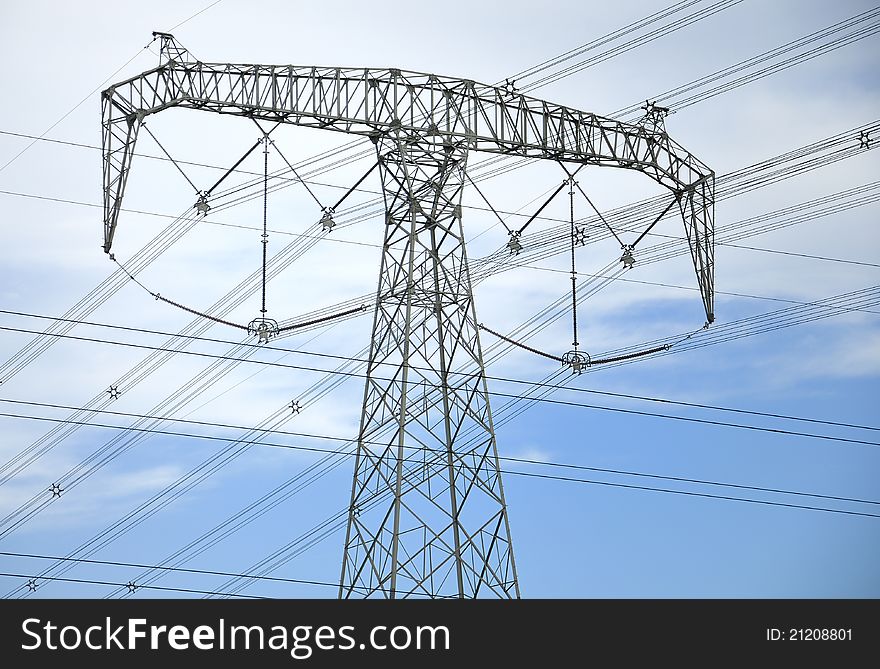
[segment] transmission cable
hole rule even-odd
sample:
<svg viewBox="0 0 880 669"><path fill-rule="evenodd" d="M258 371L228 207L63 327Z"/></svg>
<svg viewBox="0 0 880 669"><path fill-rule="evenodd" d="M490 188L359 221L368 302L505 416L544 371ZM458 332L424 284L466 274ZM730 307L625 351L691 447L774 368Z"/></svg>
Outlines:
<svg viewBox="0 0 880 669"><path fill-rule="evenodd" d="M521 396L517 396L519 397L515 400L513 401L517 402L519 402L523 399L522 398ZM547 392L546 390L545 392Z"/></svg>
<svg viewBox="0 0 880 669"><path fill-rule="evenodd" d="M865 504L880 505L880 501L840 496L723 482L581 465L571 463L506 456L498 456L501 461L540 466L565 468L716 486L728 487ZM260 440L249 441L251 445L313 453L352 456L353 452L344 448L332 449ZM2 416L17 419L67 423L71 422L101 429L123 430L132 429L127 426L104 423L70 421L69 419L4 412ZM234 438L210 434L157 429L137 429L141 432L190 439L231 443ZM351 445L352 439L324 434L265 429L260 431L269 435L291 436L326 441L336 441ZM225 429L248 430L245 426L232 425L184 419L168 418L166 422L205 427L219 427ZM549 383L535 382L529 384L532 389L563 390L573 392L585 390L574 386L562 386ZM50 408L70 408L63 405L32 402L11 402L26 405ZM145 415L123 412L101 411L98 413L119 416L151 418ZM357 443L367 446L387 446L386 441L358 439ZM688 418L644 411L643 415L665 418ZM425 450L438 451L424 446L414 446L405 445L403 449L417 451ZM589 408L613 409L617 407L599 407L578 403L574 405ZM808 433L782 432L795 436L807 436ZM726 427L741 427L741 424L719 423ZM859 442L869 445L880 446L880 442ZM509 399L518 399L518 395L503 395ZM750 426L760 430L764 429L776 433L774 429ZM417 462L411 458L405 458L404 461ZM9 399L0 401L4 403L10 403Z"/></svg>
<svg viewBox="0 0 880 669"><path fill-rule="evenodd" d="M515 401L520 401L522 398L518 396L520 398Z"/></svg>
<svg viewBox="0 0 880 669"><path fill-rule="evenodd" d="M139 50L121 66L110 75L103 80L95 89L91 91L81 100L65 113L39 136L38 138L34 139L10 159L0 167L0 173L14 162L34 145L38 141L42 139L69 116L87 101L92 99L93 95L98 92L105 83L110 80L123 70L145 51L149 48L156 38L155 35L152 40Z"/></svg>
<svg viewBox="0 0 880 669"><path fill-rule="evenodd" d="M722 0L709 6L698 10L693 13L677 19L670 23L591 57L533 81L523 87L523 91L529 92L560 80L582 70L639 47L717 14L742 2L742 0Z"/></svg>
<svg viewBox="0 0 880 669"><path fill-rule="evenodd" d="M704 0L687 0L675 4L614 31L585 44L512 75L508 80L513 81L529 77L558 65L578 55L626 35L668 16L678 12Z"/></svg>
<svg viewBox="0 0 880 669"><path fill-rule="evenodd" d="M731 76L755 66L819 41L825 38L876 18L880 13L880 8L876 7L782 45L650 98L661 101L671 108L670 113L709 98L770 75L829 52L875 33L879 27L876 23L859 29L855 32L835 38L832 42L813 48L783 61L776 63L727 83L719 85L712 89L677 102L675 99L694 89ZM638 111L638 105L632 105L613 112L612 117L624 116Z"/></svg>
<svg viewBox="0 0 880 669"><path fill-rule="evenodd" d="M194 575L221 576L241 578L252 578L264 581L289 584L323 586L338 588L338 583L309 579L261 576L224 571L175 567L142 564L122 561L87 559L88 558L70 558L30 553L0 551L0 556L30 559L49 560L82 564L129 568L157 570ZM149 585L142 585L135 581L130 581L124 587L132 593L141 588L149 588ZM205 594L205 591L190 591L199 594ZM210 594L222 594L213 592ZM46 580L54 580L50 578Z"/></svg>
<svg viewBox="0 0 880 669"><path fill-rule="evenodd" d="M20 586L16 590L23 588L32 588L32 591L36 591L41 581L99 585L128 588L131 583L123 583L99 580L40 575L0 572L0 576L5 577L29 579L28 585ZM136 585L137 589L141 588L165 592L225 596L252 599L265 599L265 597L259 596L228 593L217 591L202 590L178 587L145 585Z"/></svg>
<svg viewBox="0 0 880 669"><path fill-rule="evenodd" d="M551 386L555 389L561 389L627 399L632 399L695 408L737 413L781 419L823 424L833 426L880 431L880 426L871 426L766 412L660 398L569 386ZM288 349L275 346L261 347L266 350L362 363L367 363L368 359L297 349ZM95 322L79 321L77 323L83 325L165 336L170 333ZM82 411L86 408L5 398L0 398L2 402L69 410L77 412ZM95 413L142 418L158 418L177 423L183 419L161 416L138 414L102 409L95 409ZM508 377L486 375L486 380L506 383L525 384L533 387L537 382ZM58 317L3 310L0 313L49 320L58 320ZM237 344L233 341L202 337L189 337L194 340L214 343ZM220 423L202 423L198 421L183 421L188 423L201 424L238 429L248 429L241 425L227 425ZM682 336L679 342L684 342L702 329ZM803 302L800 306L814 306L815 302ZM304 436L298 433L283 432L281 434ZM428 370L418 366L411 366L416 370ZM377 366L394 364L379 362ZM450 375L455 375L459 372L451 371ZM543 387L551 387L544 384L537 384ZM251 348L256 345L248 344Z"/></svg>
<svg viewBox="0 0 880 669"><path fill-rule="evenodd" d="M159 141L152 131L149 128L147 122L142 122L141 126L150 136L172 164L190 185L197 196L199 193L199 189L176 161Z"/></svg>
<svg viewBox="0 0 880 669"><path fill-rule="evenodd" d="M675 420L680 420L747 429L782 433L797 436L808 437L863 444L880 446L880 442L874 442L809 433L805 433L720 421L711 421L688 417L666 415L653 412L648 412L610 407L604 407L582 403L548 399L543 401L558 404L605 410L618 411L650 416L671 418ZM357 378L366 378L365 373L333 371L324 368L316 368L277 362L244 359L238 360L221 355L189 351L181 351L188 355L202 356L222 360L231 360L266 366L276 367L324 373L328 373ZM124 346L146 347L146 345L128 343L96 338L85 338L63 335L67 337L91 342ZM502 397L517 397L513 395L497 391L488 391L488 395L496 395ZM0 326L2 330L20 331L31 333L36 331ZM377 380L391 381L392 379L371 374L370 378ZM657 347L662 351L668 351L670 347ZM689 339L694 333L683 337L682 341ZM618 359L629 359L636 356L623 356ZM880 303L880 295L876 300ZM46 419L54 421L57 419Z"/></svg>

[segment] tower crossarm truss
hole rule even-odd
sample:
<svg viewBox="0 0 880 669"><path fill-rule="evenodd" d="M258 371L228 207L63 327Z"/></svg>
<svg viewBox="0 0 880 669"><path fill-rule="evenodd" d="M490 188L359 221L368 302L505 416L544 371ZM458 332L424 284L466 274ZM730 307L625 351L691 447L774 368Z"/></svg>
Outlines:
<svg viewBox="0 0 880 669"><path fill-rule="evenodd" d="M169 35L161 34L166 60L159 66L108 88L102 93L104 168L104 250L110 252L138 130L145 117L171 107L183 107L377 138L390 135L433 137L468 150L641 171L677 195L708 320L713 320L714 172L668 136L662 127L614 120L470 80L394 69L341 68L308 66L205 63L195 59Z"/></svg>

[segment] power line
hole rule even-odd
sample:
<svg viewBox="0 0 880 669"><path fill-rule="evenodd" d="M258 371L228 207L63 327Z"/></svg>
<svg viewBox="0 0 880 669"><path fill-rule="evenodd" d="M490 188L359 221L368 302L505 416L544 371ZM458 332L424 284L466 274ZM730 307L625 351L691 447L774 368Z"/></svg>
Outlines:
<svg viewBox="0 0 880 669"><path fill-rule="evenodd" d="M223 1L221 0L215 0L209 4L182 21L170 28L167 32L171 32L182 26L198 16L212 8Z"/></svg>
<svg viewBox="0 0 880 669"><path fill-rule="evenodd" d="M875 191L880 181L860 186L723 226L716 231L716 242L729 242L830 215L878 201L880 197ZM505 248L471 263L472 279L478 282L490 274L495 272L528 265L534 261L549 257L562 250L567 233L562 226L546 230L523 241L526 250L515 260L510 260ZM808 161L794 166L791 175L779 170L764 177L746 182L742 177L748 174L750 167L721 177L717 183L725 185L718 191L718 200L734 196L790 176L818 168L822 163ZM618 210L621 215L634 220L638 212L653 209L654 199L628 205ZM682 245L683 240L678 237L670 237L668 244L651 247L644 252L655 253L662 249L671 249L673 245ZM320 313L325 313L371 299L370 294L329 308ZM652 258L650 262L671 257L679 252L670 251L666 254ZM848 152L831 157L831 161L842 159L852 154ZM859 194L859 199L843 203L839 201ZM734 235L733 231L745 227L753 228ZM821 205L826 207L810 212L804 210ZM644 253L640 255L640 266L646 263ZM603 237L596 234L591 241L601 241ZM774 217L781 218L778 222L767 222ZM790 159L796 151L784 156ZM682 246L682 252L686 252L686 247Z"/></svg>
<svg viewBox="0 0 880 669"><path fill-rule="evenodd" d="M720 421L652 412L567 401L545 398L538 401L554 404L662 418L711 425L766 432L849 443L880 446L878 442L811 433ZM205 353L186 351L177 351L184 354L240 362L344 376L351 378L366 378L366 374L348 371L322 369L276 362L260 361ZM166 350L161 348L138 344L133 344L97 338L87 338L68 335L48 335L97 343L145 348L153 350ZM517 398L518 395L496 391L488 391L490 396ZM1 326L0 330L8 330L29 333L39 333L35 331ZM373 376L372 378L388 381L388 378ZM551 386L555 389L563 389L559 386ZM530 383L526 381L517 381L521 383Z"/></svg>
<svg viewBox="0 0 880 669"><path fill-rule="evenodd" d="M798 321L791 321L789 322L781 325L780 327L786 326L784 327L786 327L790 325L797 324ZM121 452L118 448L113 455L111 457L115 457ZM851 309L852 307L852 302L850 302L848 306L843 308L847 308ZM130 448L132 444L128 446L125 448ZM838 308L836 304L834 308ZM825 317L821 315L820 315L819 317ZM716 342L719 341L716 338ZM827 312L825 315L828 316ZM739 335L742 336L746 336L744 335ZM749 320L751 319L747 319L745 320ZM326 393L326 389L324 392ZM765 331L767 331L766 328ZM718 330L715 331L718 332ZM745 333L748 334L750 333Z"/></svg>
<svg viewBox="0 0 880 669"><path fill-rule="evenodd" d="M523 88L524 91L531 91L558 81L590 67L654 41L660 38L703 20L732 7L738 4L743 0L721 0L709 6L698 10L691 14L677 19L670 23L598 54L550 74L530 83Z"/></svg>
<svg viewBox="0 0 880 669"><path fill-rule="evenodd" d="M268 232L275 234L317 241L330 241L337 243L375 248L383 248L380 244L344 239L337 236L332 237L320 234L309 234L269 228ZM0 194L5 195L99 209L103 208L102 204L74 200L0 189ZM199 221L203 224L253 231L260 231L260 227L212 220L206 217ZM136 209L120 208L122 212L160 218L179 220L180 216ZM502 209L495 212L514 217L525 217L529 215L517 211L511 212ZM484 212L490 211L489 207L481 207L473 205L462 204L462 208ZM547 222L557 222L562 219L546 216L535 216L535 219ZM318 184L345 190L345 186L329 184ZM359 192L374 194L372 190L357 188ZM360 222L368 219L362 218L355 222Z"/></svg>
<svg viewBox="0 0 880 669"><path fill-rule="evenodd" d="M36 137L20 151L4 164L0 168L0 173L14 162L34 145L39 140L45 139L45 135L49 133L101 89L102 86L133 62L144 50L148 50L152 44L156 39L155 35L150 42L138 51L120 67L102 81L96 88L91 91L81 100L72 107L40 135ZM192 15L183 21L177 24L172 30L183 25L223 0L215 0L213 3Z"/></svg>
<svg viewBox="0 0 880 669"><path fill-rule="evenodd" d="M855 516L880 518L879 514L774 501L656 487L588 479L550 474L512 470L501 470L504 474L556 481L570 482L601 486L730 501L736 501L761 505L832 513ZM323 586L337 587L336 583L322 581L237 573L212 570L151 565L114 561L39 555L26 553L0 552L4 556L112 566L203 575L215 575L266 581ZM743 488L759 491L822 497L844 501L852 501L875 504L880 502L868 501L755 487L644 474L558 463L547 463L516 458L501 458L510 461L556 466L667 479L687 482ZM0 573L1 576L28 578L37 581L56 581L95 584L138 589L143 589L225 596L243 596L238 593L231 593L130 583L125 584L98 580L4 573Z"/></svg>
<svg viewBox="0 0 880 669"><path fill-rule="evenodd" d="M880 268L880 264L868 262L845 259L787 251L750 246L726 242L718 242L719 245L735 248L783 255L846 264L871 267L876 268Z"/></svg>
<svg viewBox="0 0 880 669"><path fill-rule="evenodd" d="M539 460L508 456L498 456L501 461L530 465L574 469L621 475L641 477L704 485L727 487L756 491L818 498L855 503L880 505L880 501L748 485L613 469L544 460ZM20 419L77 424L102 429L127 430L150 434L228 443L235 438L197 433L191 433L151 428L141 428L67 419L2 412L0 416ZM333 455L353 456L354 452L348 450L323 448L257 440L249 440L247 444L265 447ZM265 429L261 433L349 443L353 440L342 437L321 434ZM170 423L179 423L228 429L250 429L243 426L168 418L163 420ZM98 413L131 417L151 418L143 415L108 411L99 411ZM71 408L60 405L26 402L14 402L32 405L59 408ZM360 444L381 446L386 444L379 441L358 439ZM417 451L437 449L405 445L404 449ZM548 384L536 384L537 387L555 387ZM408 457L403 461L416 462Z"/></svg>
<svg viewBox="0 0 880 669"><path fill-rule="evenodd" d="M787 311L788 310L783 310L783 312ZM794 323L789 323L792 324ZM743 335L738 335L741 336ZM728 339L730 338L729 336ZM771 313L773 313L772 311Z"/></svg>
<svg viewBox="0 0 880 669"><path fill-rule="evenodd" d="M880 286L843 294L824 300L819 300L804 306L794 306L759 314L728 323L708 331L698 338L678 343L675 349L679 353L684 351L727 342L749 336L771 332L784 328L807 323L841 313L859 310L864 307L874 306L878 303L875 294ZM669 338L642 343L648 345L669 341ZM656 355L669 355L672 351ZM828 313L831 308L835 313ZM628 349L620 349L624 352Z"/></svg>
<svg viewBox="0 0 880 669"><path fill-rule="evenodd" d="M344 525L349 509L343 509L338 513L314 527L300 537L292 541L255 565L250 571L262 567L262 573L269 573L280 567L337 531ZM381 494L376 496L370 506L380 503L383 498ZM236 592L241 591L247 584L235 588ZM426 463L419 463L416 467L425 467ZM225 584L230 587L234 586L234 581ZM299 545L293 553L288 552ZM309 543L301 545L307 538ZM440 466L446 466L442 462ZM412 485L418 485L417 481ZM285 553L289 554L283 558Z"/></svg>
<svg viewBox="0 0 880 669"><path fill-rule="evenodd" d="M728 92L742 86L772 75L854 43L877 34L880 30L880 23L875 23L825 44L771 66L718 86L708 91L690 97L675 104L676 111Z"/></svg>
<svg viewBox="0 0 880 669"><path fill-rule="evenodd" d="M54 130L56 126L78 109L97 92L101 90L101 86L105 84L127 67L156 41L155 35L143 48L138 49L136 53L91 91L86 96L67 111L64 115L43 131L41 135L32 138L32 141L0 167L0 173L17 160L36 143L40 140L45 140L47 135ZM177 24L172 30L183 25L222 1L223 0L215 0L214 2Z"/></svg>
<svg viewBox="0 0 880 669"><path fill-rule="evenodd" d="M120 67L107 77L94 89L65 113L40 135L29 143L21 150L0 167L0 173L4 170L32 147L38 140L42 139L75 111L101 89L102 86L124 69L138 57L144 50L148 49L156 37L152 41L140 49Z"/></svg>
<svg viewBox="0 0 880 669"><path fill-rule="evenodd" d="M269 228L270 233L310 240L326 240L338 243L376 248L380 248L380 245L352 240L341 239L337 237L330 237L280 230ZM52 197L0 189L0 194L26 198L100 209L104 206L99 204ZM260 230L257 227L218 221L201 218L200 223L210 225L248 230ZM124 212L154 217L179 220L180 217L176 217L170 214L165 214L141 210L122 208Z"/></svg>
<svg viewBox="0 0 880 669"><path fill-rule="evenodd" d="M555 475L530 472L522 472L514 470L503 470L505 474L520 476L527 476L544 479L612 487L681 495L743 502L771 506L778 506L804 510L823 511L848 515L880 518L880 514L832 509L803 505L752 499L692 491L685 491L630 484L608 482Z"/></svg>
<svg viewBox="0 0 880 669"><path fill-rule="evenodd" d="M300 544L304 541L309 541L305 544L292 555L265 568L264 573L273 570L281 564L285 564L291 559L324 539L340 528L347 514L347 509L344 509L328 520L323 522L305 534L288 544L286 548L282 549L260 563L264 565L270 560L289 548ZM318 476L313 476L310 480L291 491L286 492L283 497L273 502L271 506L265 506L259 512L240 522L237 527L225 530L224 534L214 538L209 544L196 551L191 558L212 546L256 517L261 516L311 483ZM269 500L274 496L281 493L299 477L298 475L268 494L231 518L223 522L201 538L192 542L187 546L169 559L179 556L185 551L198 545L205 537L209 537L233 521L241 514ZM496 418L502 415L506 410L514 407L528 397L519 396L516 400L503 405L500 411L496 411ZM496 425L506 422L528 409L528 404L512 413L508 412L500 421L496 419ZM337 460L335 464L329 465L324 468L324 473L336 467L343 460ZM562 372L554 372L547 379L557 376ZM332 524L334 520L338 521L334 527Z"/></svg>
<svg viewBox="0 0 880 669"><path fill-rule="evenodd" d="M280 577L262 576L223 571L203 569L174 567L117 561L51 556L39 554L2 551L0 556L69 562L74 562L80 564L88 564L129 568L147 569L189 574L246 578L252 578L272 582L321 586L326 586L338 588L338 583L334 583L311 579L300 579ZM137 589L150 586L133 583ZM208 591L191 591L206 595ZM213 591L209 594L218 594Z"/></svg>
<svg viewBox="0 0 880 669"><path fill-rule="evenodd" d="M327 521L325 521L264 560L260 564L265 565L291 547L300 546L296 551L285 558L279 558L275 563L265 567L265 573L274 569L279 565L287 562L332 534L340 528L348 514L348 509L344 509ZM514 418L534 404L533 398L528 395L518 395L515 400L502 404L501 410L495 412L496 419L503 414L503 418L495 421L497 426ZM260 516L290 497L317 477L312 477L311 481L307 481L296 489L286 492L284 496L272 503L272 506L265 506L255 515ZM294 483L296 479L291 479L280 487L257 502L253 503L248 509L252 509L284 491L286 487ZM227 535L238 529L234 527L215 539L208 545L213 545ZM217 531L236 518L234 517L218 525L212 533ZM561 370L550 374L546 381L550 381L561 374ZM199 543L203 539L199 539L189 545L184 551ZM337 464L325 466L325 472L337 466ZM250 521L246 520L238 523L238 528ZM548 394L552 390L544 389L543 394ZM782 310L778 313L788 312L791 310ZM751 321L755 319L745 319ZM337 522L334 527L333 522Z"/></svg>
<svg viewBox="0 0 880 669"><path fill-rule="evenodd" d="M584 388L560 386L501 376L487 375L486 380L517 384L525 384L535 387L549 387L577 392L594 394L625 399L631 399L687 407L780 419L859 429L880 431L880 427L752 410L646 396ZM185 337L191 340L232 345L277 352L353 362L367 363L367 359L336 354L321 353L307 350L286 348L272 345L244 344L229 340L190 335ZM163 336L172 336L168 332L89 321L74 320L37 314L0 309L0 314L7 314L47 320L71 322L82 325L147 334ZM86 408L6 399L0 398L0 402L9 402L81 411ZM156 416L149 416L110 411L97 411L103 413L144 418L161 418L165 420L175 420ZM413 364L412 369L424 369ZM797 303L806 306L816 303ZM310 371L320 371L315 369L306 368ZM243 425L234 427L244 429Z"/></svg>
<svg viewBox="0 0 880 669"><path fill-rule="evenodd" d="M126 588L129 584L91 579L81 579L65 577L16 573L0 572L0 576L5 577L28 579L34 582L34 587L38 587L40 581L63 582L120 587ZM241 597L249 599L265 599L265 597L259 596L236 594L205 590L200 590L189 588L147 585L137 585L138 589L142 588L160 591L182 593Z"/></svg>
<svg viewBox="0 0 880 669"><path fill-rule="evenodd" d="M876 514L794 504L735 497L727 495L719 495L689 491L685 491L600 481L526 472L503 470L503 473L538 478L624 488L658 492L732 501L739 501L764 505L844 514L869 517L880 517ZM208 570L192 570L172 568L164 566L136 565L127 565L162 571L174 570L179 571L190 571L202 574ZM253 574L229 574L234 578L260 579L264 576ZM574 465L557 465L576 468L603 471L609 471L613 473L630 473L613 470L605 470ZM223 593L199 591L203 594L218 594L222 596L235 596L235 593ZM688 480L675 477L662 477L650 475L645 475L654 478L666 478L672 480ZM799 494L789 491L780 491L772 489L764 489L769 492L785 492L791 494ZM105 563L100 561L72 559L76 562L90 562ZM71 562L71 558L50 558L46 555L46 559L54 559ZM65 579L46 577L36 577L48 580L65 580ZM272 580L288 581L293 580L277 578ZM522 461L522 459L506 458L507 460ZM119 582L116 587L127 587ZM756 489L750 486L733 486ZM207 572L214 574L222 574L219 572ZM701 483L713 483L711 482L697 481ZM187 588L185 591L196 592ZM538 464L548 464L535 461ZM101 584L111 584L106 581Z"/></svg>
<svg viewBox="0 0 880 669"><path fill-rule="evenodd" d="M0 130L0 135L4 135L97 151L102 151L102 147L93 144L48 138L23 133ZM135 152L131 156L140 158L168 162L176 162L177 164L203 168L220 171L228 171L227 167L198 162L183 160L173 160L168 157ZM330 188L343 190L347 188L343 185L304 179L297 175L297 179L290 179L276 173L271 177L276 180L287 181L294 183L304 183ZM247 170L240 167L233 170L234 173L257 177L259 173ZM96 207L103 207L103 204L96 204L63 200L57 201ZM139 213L157 216L162 216L162 214L126 209L120 210L131 213ZM374 195L381 195L378 191L362 188L358 191ZM30 197L39 197L31 195L16 193L7 193ZM296 169L289 165L289 171L296 175ZM247 229L259 229L255 227L247 227Z"/></svg>
<svg viewBox="0 0 880 669"><path fill-rule="evenodd" d="M261 517L303 490L347 461L348 454L343 453L338 455L327 455L237 512L168 557L165 561L178 560L178 565L186 560L193 559L248 524ZM296 545L306 541L299 552L309 549L333 533L335 529L327 525L348 515L347 509L343 509L340 513L294 540L290 545ZM504 412L522 402L521 398L513 402L502 403L501 407L494 412L496 427L517 415ZM545 380L549 381L561 374L561 370L550 374ZM352 441L345 441L346 446L352 446ZM153 579L159 578L160 574L154 574Z"/></svg>
<svg viewBox="0 0 880 669"><path fill-rule="evenodd" d="M521 397L519 397L514 401L518 402L524 398ZM264 509L264 511L263 511L259 514L257 515L260 515L269 509ZM292 493L288 493L288 495L289 497L289 494L293 494ZM286 483L285 485L287 485ZM295 490L294 492L296 492ZM218 538L217 540L219 540Z"/></svg>
<svg viewBox="0 0 880 669"><path fill-rule="evenodd" d="M634 22L585 44L570 50L510 76L509 80L514 81L535 75L581 54L594 49L618 38L629 34L637 30L701 2L703 0L688 0L680 2Z"/></svg>
<svg viewBox="0 0 880 669"><path fill-rule="evenodd" d="M797 324L796 323L796 321L793 321L786 324L785 325ZM783 313L787 311L790 311L788 310L783 310ZM751 319L747 319L745 320L749 320ZM741 336L743 335L738 335ZM772 311L771 313L773 313Z"/></svg>
<svg viewBox="0 0 880 669"><path fill-rule="evenodd" d="M794 431L777 428L770 428L744 424L682 416L678 416L618 407L608 407L578 402L546 398L537 401L553 404L635 415L659 417L674 420L709 425L720 426L787 435L867 445L880 446L880 442L873 442L865 440L854 439ZM491 395L516 399L517 395L492 391Z"/></svg>
<svg viewBox="0 0 880 669"><path fill-rule="evenodd" d="M725 226L717 231L718 235L723 236L728 230L748 224L765 220L772 216L779 216L831 201L842 197L865 192L877 186L880 182L875 182L802 203L797 205ZM813 216L822 216L856 206L869 203L877 200L877 195L868 195L857 201L844 205L836 205L809 216L804 215L782 222L786 225L808 220ZM476 262L472 268L476 278L480 280L485 274L481 269L484 265L492 271L519 266L529 266L530 260L526 263L522 262L502 265L497 263L490 266L487 262L495 257L497 253ZM733 239L739 239L744 236L732 237L728 236L718 240L718 243L732 243ZM748 234L756 234L780 227L780 224L753 231ZM322 315L332 312L333 307L313 313L316 318ZM551 239L555 239L556 230L550 230L545 233ZM358 305L363 300L368 300L372 298L368 295L357 299ZM350 301L337 308L342 309L346 305L350 307L354 302ZM548 253L543 251L542 256L546 257Z"/></svg>
<svg viewBox="0 0 880 669"><path fill-rule="evenodd" d="M723 291L716 288L714 292L717 295L737 297L805 306L813 303L806 301L731 291ZM628 278L621 275L612 279L617 282L629 283L673 289L678 290L699 291L699 287ZM569 274L568 270L537 265L531 262L517 266L523 269L560 274ZM609 278L605 275L578 271L579 276L602 279ZM857 309L861 312L880 315L880 311L874 311L867 309Z"/></svg>
<svg viewBox="0 0 880 669"><path fill-rule="evenodd" d="M876 7L782 45L657 95L651 96L651 100L659 100L676 111L779 72L875 34L880 26L876 23L861 27L850 33L841 35L826 43L814 47L781 61L776 62L732 80L728 78L746 70L816 43L824 39L875 19L880 13ZM638 113L639 105L631 105L613 112L612 116L617 117ZM705 89L689 97L681 99L684 94L699 88ZM727 79L710 90L705 90L706 85Z"/></svg>

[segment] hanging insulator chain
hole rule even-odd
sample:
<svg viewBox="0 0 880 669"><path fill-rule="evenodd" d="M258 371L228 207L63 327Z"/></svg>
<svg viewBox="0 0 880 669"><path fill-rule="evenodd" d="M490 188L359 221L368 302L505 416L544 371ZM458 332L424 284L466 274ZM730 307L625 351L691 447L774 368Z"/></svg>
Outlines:
<svg viewBox="0 0 880 669"><path fill-rule="evenodd" d="M575 248L576 244L576 232L574 212L574 196L576 183L573 176L569 178L570 219L570 236L571 272L572 296L572 307L573 339L572 344L575 350L578 348L577 313L577 305L576 284L577 280Z"/></svg>
<svg viewBox="0 0 880 669"><path fill-rule="evenodd" d="M259 140L263 145L264 162L263 185L263 220L261 242L262 247L261 306L261 316L251 321L246 328L249 333L258 337L258 344L268 343L270 339L279 334L279 326L275 320L267 318L267 270L268 248L268 185L269 175L268 166L269 146L273 143L269 136L269 133L264 131L263 137Z"/></svg>
<svg viewBox="0 0 880 669"><path fill-rule="evenodd" d="M322 226L322 231L330 232L337 225L333 218L338 208L363 182L379 164L377 160L339 199L336 203L328 207L323 207L320 222Z"/></svg>
<svg viewBox="0 0 880 669"><path fill-rule="evenodd" d="M573 335L572 350L563 355L562 364L570 368L574 374L580 374L591 365L590 357L587 353L579 351L577 316L577 278L575 249L578 241L578 230L575 224L574 205L575 188L580 188L575 178L577 171L573 174L569 173L567 183L569 187L570 223L571 290L572 296L572 329Z"/></svg>
<svg viewBox="0 0 880 669"><path fill-rule="evenodd" d="M263 208L262 256L262 300L261 313L264 317L267 312L266 305L266 280L268 239L267 224L268 190L268 157L270 140L268 134L263 136L264 151Z"/></svg>

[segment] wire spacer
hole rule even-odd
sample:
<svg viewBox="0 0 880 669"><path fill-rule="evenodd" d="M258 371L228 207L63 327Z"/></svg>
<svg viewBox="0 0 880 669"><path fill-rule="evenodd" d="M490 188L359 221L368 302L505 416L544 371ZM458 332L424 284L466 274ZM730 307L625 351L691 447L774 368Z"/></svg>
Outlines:
<svg viewBox="0 0 880 669"><path fill-rule="evenodd" d="M279 333L279 327L277 322L272 319L258 318L251 321L247 327L247 333L258 336L258 343L267 343L270 339Z"/></svg>
<svg viewBox="0 0 880 669"><path fill-rule="evenodd" d="M570 367L573 373L578 375L582 373L585 369L591 365L591 358L587 353L579 351L575 349L566 353L562 357L562 365L565 367Z"/></svg>
<svg viewBox="0 0 880 669"><path fill-rule="evenodd" d="M518 255L522 251L523 247L519 240L520 238L520 232L516 231L509 231L510 238L506 246L510 251L510 255Z"/></svg>
<svg viewBox="0 0 880 669"><path fill-rule="evenodd" d="M323 214L319 222L320 222L322 226L322 230L327 232L332 231L336 224L333 218L334 211L333 207L325 207L323 210Z"/></svg>
<svg viewBox="0 0 880 669"><path fill-rule="evenodd" d="M208 202L206 192L200 192L196 201L194 207L199 214L205 215L209 212L211 208Z"/></svg>

